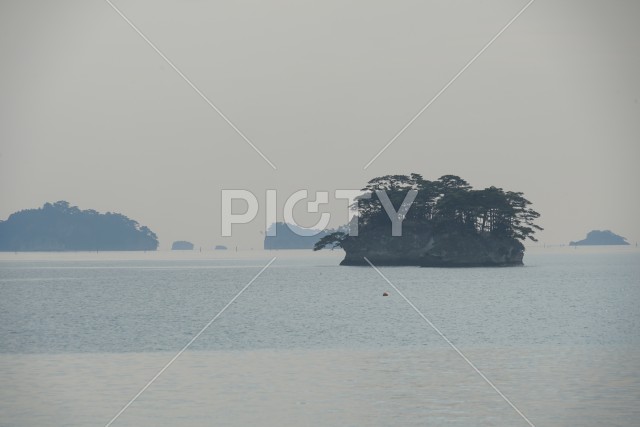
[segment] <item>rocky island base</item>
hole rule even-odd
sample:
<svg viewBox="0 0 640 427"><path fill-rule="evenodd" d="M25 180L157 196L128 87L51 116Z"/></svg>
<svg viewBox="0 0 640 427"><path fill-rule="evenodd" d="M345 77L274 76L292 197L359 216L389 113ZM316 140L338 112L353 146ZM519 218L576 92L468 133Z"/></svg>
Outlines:
<svg viewBox="0 0 640 427"><path fill-rule="evenodd" d="M512 238L455 233L447 233L439 234L428 231L413 230L409 227L409 232L399 237L392 237L386 232L375 233L375 237L370 233L365 236L346 238L342 246L346 253L345 259L339 265L352 266L368 266L365 257L377 266L410 266L433 267L486 267L519 266L523 265L524 247L520 241Z"/></svg>

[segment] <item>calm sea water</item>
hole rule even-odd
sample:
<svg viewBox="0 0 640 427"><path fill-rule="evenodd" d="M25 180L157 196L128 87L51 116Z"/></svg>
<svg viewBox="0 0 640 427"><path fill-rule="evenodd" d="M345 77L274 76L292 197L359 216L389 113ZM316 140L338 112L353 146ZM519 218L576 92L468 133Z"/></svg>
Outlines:
<svg viewBox="0 0 640 427"><path fill-rule="evenodd" d="M238 254L3 254L0 260L0 426L104 425L275 255L277 259L113 425L117 426L302 425L374 425L527 426L526 422L370 267L337 267L341 254L284 252ZM383 273L537 426L640 426L640 253L636 248L587 250L528 251L523 268L464 269L380 268Z"/></svg>

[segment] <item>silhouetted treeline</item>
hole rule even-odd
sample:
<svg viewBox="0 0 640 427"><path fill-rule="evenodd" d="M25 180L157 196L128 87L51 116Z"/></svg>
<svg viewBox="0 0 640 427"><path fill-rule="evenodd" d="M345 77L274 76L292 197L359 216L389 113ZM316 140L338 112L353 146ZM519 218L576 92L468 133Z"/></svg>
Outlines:
<svg viewBox="0 0 640 427"><path fill-rule="evenodd" d="M534 235L536 231L543 229L533 222L541 215L530 208L531 202L527 200L521 192L505 191L494 186L479 190L474 189L463 179L454 175L445 175L434 181L425 180L420 174L407 175L389 175L372 179L362 190L370 197L361 197L356 202L360 236L372 232L377 233L390 226L390 219L376 193L377 190L384 190L396 210L400 207L409 190L417 190L417 196L404 218L404 222L420 229L431 230L442 233L450 231L475 235L523 240L528 239L535 241ZM314 250L330 247L341 247L343 242L348 236L346 232L335 232L320 239L315 245Z"/></svg>
<svg viewBox="0 0 640 427"><path fill-rule="evenodd" d="M94 210L81 210L65 201L59 201L52 204L47 202L42 208L22 210L13 214L5 221L0 221L0 251L109 251L156 250L158 246L157 236L148 228L121 214L109 212L102 214Z"/></svg>

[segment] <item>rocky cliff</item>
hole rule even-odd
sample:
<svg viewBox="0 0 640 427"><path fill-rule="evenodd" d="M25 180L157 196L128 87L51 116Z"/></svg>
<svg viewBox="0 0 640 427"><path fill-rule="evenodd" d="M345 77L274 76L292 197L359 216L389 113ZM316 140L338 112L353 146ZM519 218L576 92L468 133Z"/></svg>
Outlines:
<svg viewBox="0 0 640 427"><path fill-rule="evenodd" d="M437 231L405 223L402 236L392 237L388 228L372 231L357 237L347 237L341 245L347 254L340 265L368 265L364 258L368 258L374 265L399 266L447 267L510 266L523 265L524 247L518 239L479 235L475 233L465 233L458 231Z"/></svg>

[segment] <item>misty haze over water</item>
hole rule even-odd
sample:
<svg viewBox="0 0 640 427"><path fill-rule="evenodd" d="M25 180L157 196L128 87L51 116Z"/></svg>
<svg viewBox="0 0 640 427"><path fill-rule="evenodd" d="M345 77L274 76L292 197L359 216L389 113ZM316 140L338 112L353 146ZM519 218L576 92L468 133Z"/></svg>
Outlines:
<svg viewBox="0 0 640 427"><path fill-rule="evenodd" d="M640 417L640 200L637 196L640 179L640 2L627 0L396 2L163 2L111 0L63 2L3 1L0 5L0 94L0 426L175 426L243 425L378 426L636 426ZM357 216L369 227L368 241L345 233L351 196L364 186L410 184L388 189L394 212L404 194L420 188L415 210L395 215L366 201ZM326 247L344 247L352 267L339 266L345 251L261 251L274 222L324 229ZM387 241L381 220L408 219L405 240ZM628 246L582 247L602 234ZM471 266L476 268L383 267L377 260L406 265ZM230 213L251 218L227 226ZM226 191L245 193L246 199L228 200ZM191 251L169 251L175 241ZM520 265L525 266L489 269L478 265ZM283 241L269 240L266 247L283 247Z"/></svg>

